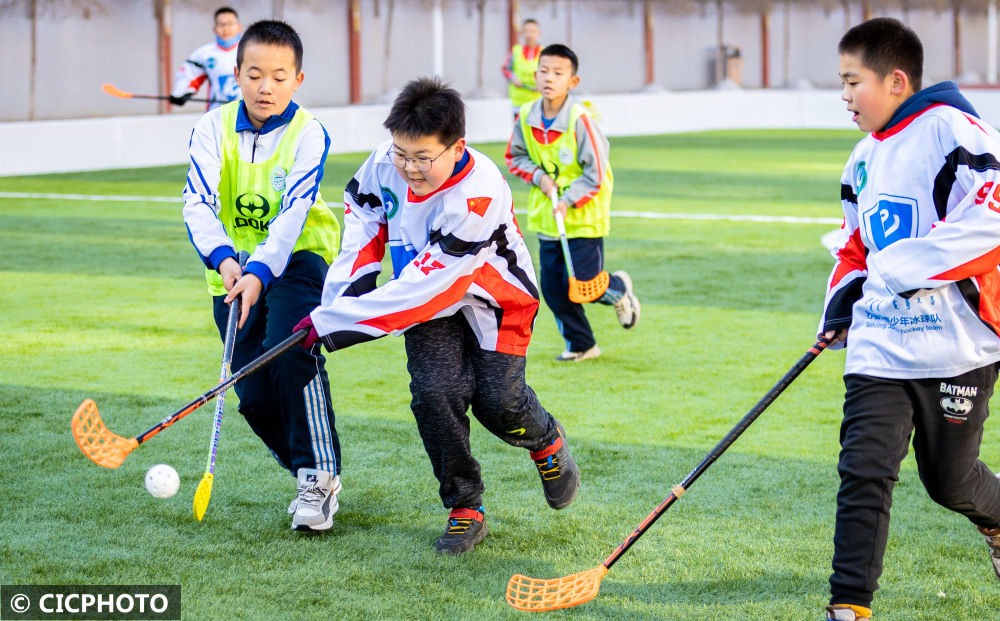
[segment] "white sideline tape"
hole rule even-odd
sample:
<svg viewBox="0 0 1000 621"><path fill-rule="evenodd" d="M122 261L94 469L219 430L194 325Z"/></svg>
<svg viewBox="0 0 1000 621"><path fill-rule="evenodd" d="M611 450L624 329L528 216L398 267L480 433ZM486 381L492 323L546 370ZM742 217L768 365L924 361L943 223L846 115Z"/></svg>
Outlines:
<svg viewBox="0 0 1000 621"><path fill-rule="evenodd" d="M149 202L182 203L180 197L144 196L109 195L92 195L70 194L42 193L0 192L0 198L46 199L59 200L96 201L102 202L107 201L132 202Z"/></svg>
<svg viewBox="0 0 1000 621"><path fill-rule="evenodd" d="M768 223L823 224L838 225L842 224L842 219L834 218L756 215L663 213L627 211L611 211L613 217L641 219L728 221L738 221ZM40 193L0 192L0 198L38 199L88 201L149 202L182 204L181 197L109 195L95 195ZM342 204L334 203L329 206L342 208ZM517 211L521 216L526 212Z"/></svg>

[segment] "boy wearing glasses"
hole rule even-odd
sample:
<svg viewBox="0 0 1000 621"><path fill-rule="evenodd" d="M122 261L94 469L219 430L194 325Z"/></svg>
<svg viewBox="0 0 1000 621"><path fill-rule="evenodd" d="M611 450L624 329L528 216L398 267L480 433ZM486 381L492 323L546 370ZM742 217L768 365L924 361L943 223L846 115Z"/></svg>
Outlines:
<svg viewBox="0 0 1000 621"><path fill-rule="evenodd" d="M444 534L433 544L439 553L460 554L471 550L486 536L480 467L470 452L468 408L483 426L510 445L528 449L537 467L548 504L556 510L568 506L577 494L580 478L561 425L541 406L533 390L525 382L525 355L540 300L530 256L514 216L510 188L493 161L466 145L464 105L458 93L435 78L422 78L408 83L396 100L384 124L393 137L375 149L345 189L345 230L341 251L327 275L321 304L295 328L312 328L306 346L320 342L331 351L391 334L404 334L413 412L445 506L451 510ZM376 289L386 243L390 251L394 279Z"/></svg>

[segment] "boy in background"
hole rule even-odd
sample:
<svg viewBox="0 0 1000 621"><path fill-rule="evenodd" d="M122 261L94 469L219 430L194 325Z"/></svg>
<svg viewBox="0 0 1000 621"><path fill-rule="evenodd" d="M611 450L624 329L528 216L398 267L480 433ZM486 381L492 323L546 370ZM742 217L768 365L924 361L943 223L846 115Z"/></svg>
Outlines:
<svg viewBox="0 0 1000 621"><path fill-rule="evenodd" d="M591 301L614 306L620 323L626 329L634 328L640 318L640 306L627 271L617 271L609 276L604 269L603 238L610 233L610 203L614 178L608 160L609 144L585 106L569 93L579 84L577 55L564 44L552 44L541 51L536 78L542 99L522 105L507 148L506 163L511 172L530 184L528 229L538 233L541 289L546 303L555 315L557 326L566 343L566 350L555 359L560 362L585 360L598 357L601 353L582 305L570 300L568 273L561 246L550 195L554 191L559 197L557 209L564 219L575 276L581 282L597 279L606 283Z"/></svg>
<svg viewBox="0 0 1000 621"><path fill-rule="evenodd" d="M244 98L208 112L197 123L190 138L190 167L184 192L184 218L191 240L206 267L206 277L220 334L224 333L229 304L239 295L243 298L232 363L238 369L289 336L297 320L320 302L325 273L338 248L339 224L318 191L331 139L319 121L291 100L302 81L302 44L296 32L284 22L260 21L248 28L238 46L235 76ZM297 477L298 491L289 508L293 530L327 530L338 507L340 452L324 359L320 352L293 348L262 370L236 383L240 412L283 467ZM251 254L243 270L235 258L241 250Z"/></svg>
<svg viewBox="0 0 1000 621"><path fill-rule="evenodd" d="M505 79L508 83L508 93L515 117L523 104L536 100L540 95L535 87L535 72L538 66L540 47L538 43L541 34L538 22L531 18L524 20L521 31L522 43L514 44L501 69Z"/></svg>
<svg viewBox="0 0 1000 621"><path fill-rule="evenodd" d="M837 507L830 603L825 619L857 621L871 618L871 603L883 565L893 487L912 435L919 476L932 500L967 517L987 540L994 572L1000 578L1000 482L978 457L989 400L995 388L1000 349L1000 135L983 122L952 81L921 89L923 48L915 33L895 19L875 18L849 29L839 43L842 97L860 130L870 133L856 145L843 172L841 191L846 235L829 282L820 332L837 347L847 347L844 382L846 387L838 469L841 479Z"/></svg>
<svg viewBox="0 0 1000 621"><path fill-rule="evenodd" d="M459 554L472 550L487 534L480 467L470 451L468 408L484 427L508 444L529 450L541 478L545 499L554 510L569 506L578 492L580 477L561 425L543 407L525 380L525 356L539 302L531 259L514 216L510 188L493 161L465 144L465 106L457 92L433 78L421 78L406 85L395 101L384 124L393 136L375 149L347 186L343 249L328 273L321 305L295 327L312 327L307 345L320 341L331 351L392 334L404 334L414 418L437 480L442 504L451 511L444 532L433 544L439 553ZM395 277L379 288L375 286L387 242Z"/></svg>
<svg viewBox="0 0 1000 621"><path fill-rule="evenodd" d="M176 74L174 86L169 97L170 104L182 106L198 91L202 84L207 83L208 111L239 97L240 89L234 77L234 69L236 65L237 46L240 40L242 28L236 11L232 7L224 6L215 11L214 18L214 28L215 40L198 48L191 53Z"/></svg>

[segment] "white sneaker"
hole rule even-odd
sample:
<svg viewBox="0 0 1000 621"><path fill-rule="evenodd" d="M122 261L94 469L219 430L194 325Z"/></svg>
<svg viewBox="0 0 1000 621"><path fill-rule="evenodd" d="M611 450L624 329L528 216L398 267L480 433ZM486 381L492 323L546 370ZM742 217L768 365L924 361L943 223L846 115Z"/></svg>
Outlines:
<svg viewBox="0 0 1000 621"><path fill-rule="evenodd" d="M853 609L836 606L826 606L826 620L843 621L870 621L870 617L863 617L858 615Z"/></svg>
<svg viewBox="0 0 1000 621"><path fill-rule="evenodd" d="M291 528L295 530L305 530L320 531L329 529L333 523L333 516L337 511L339 506L334 488L334 482L335 476L330 472L306 468L299 468L298 473L298 484L295 508Z"/></svg>
<svg viewBox="0 0 1000 621"><path fill-rule="evenodd" d="M595 345L583 352L573 352L567 349L554 359L559 362L579 362L584 360L596 358L601 355L601 351L597 345Z"/></svg>
<svg viewBox="0 0 1000 621"><path fill-rule="evenodd" d="M621 279L625 285L626 289L624 293L621 297L614 305L619 321L623 328L628 329L635 327L639 320L641 311L641 307L638 299L634 294L632 281L628 273L624 271L616 271L612 275Z"/></svg>
<svg viewBox="0 0 1000 621"><path fill-rule="evenodd" d="M342 491L342 484L339 475L335 475L333 481L332 494L336 496ZM290 503L287 509L287 514L292 515L295 513L299 498L297 494Z"/></svg>

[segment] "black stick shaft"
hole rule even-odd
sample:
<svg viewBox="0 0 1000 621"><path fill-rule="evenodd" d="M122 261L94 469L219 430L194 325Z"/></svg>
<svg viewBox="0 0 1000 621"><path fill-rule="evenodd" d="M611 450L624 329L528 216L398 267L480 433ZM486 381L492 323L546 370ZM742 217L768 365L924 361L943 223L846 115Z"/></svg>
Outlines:
<svg viewBox="0 0 1000 621"><path fill-rule="evenodd" d="M240 380L263 367L305 339L309 333L309 329L303 329L294 333L278 344L233 374L227 379L197 398L193 400L174 413L165 418L145 432L135 438L138 443L142 443L212 399L232 386Z"/></svg>
<svg viewBox="0 0 1000 621"><path fill-rule="evenodd" d="M141 99L164 100L170 100L169 96L138 94L130 94L128 98ZM191 102L214 103L224 104L228 101L193 97L186 100L186 101Z"/></svg>
<svg viewBox="0 0 1000 621"><path fill-rule="evenodd" d="M602 563L608 570L674 503L736 440L830 343L821 339L811 347L712 450L687 476L661 504L651 513L642 522L624 542Z"/></svg>

